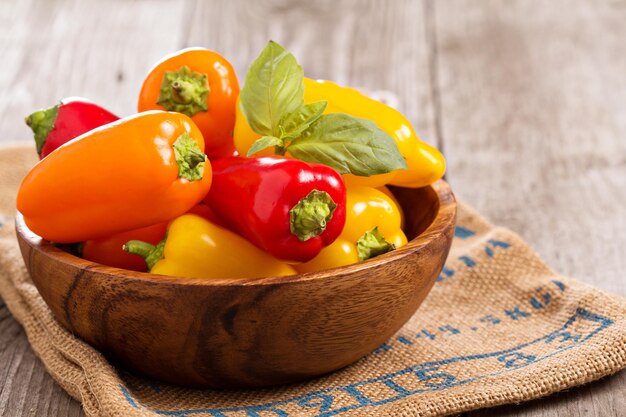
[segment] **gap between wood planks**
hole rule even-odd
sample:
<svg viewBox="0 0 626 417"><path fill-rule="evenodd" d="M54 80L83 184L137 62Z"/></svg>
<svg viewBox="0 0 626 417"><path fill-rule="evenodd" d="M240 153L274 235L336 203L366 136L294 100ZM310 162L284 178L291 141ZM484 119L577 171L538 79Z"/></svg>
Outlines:
<svg viewBox="0 0 626 417"><path fill-rule="evenodd" d="M434 0L422 0L424 13L424 21L425 39L428 51L428 70L430 85L430 90L433 108L433 123L436 140L436 145L445 156L445 147L442 123L442 112L438 71L438 55L437 32Z"/></svg>

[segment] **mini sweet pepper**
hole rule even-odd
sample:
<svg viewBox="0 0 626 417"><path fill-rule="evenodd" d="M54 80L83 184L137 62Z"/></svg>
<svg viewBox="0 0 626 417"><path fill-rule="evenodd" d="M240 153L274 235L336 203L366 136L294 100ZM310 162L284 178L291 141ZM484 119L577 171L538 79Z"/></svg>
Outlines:
<svg viewBox="0 0 626 417"><path fill-rule="evenodd" d="M86 99L78 97L69 97L63 99L57 104L49 108L37 111L26 117L25 122L33 131L38 154L41 159L65 143L91 130L106 124L119 120L117 116L100 106Z"/></svg>
<svg viewBox="0 0 626 417"><path fill-rule="evenodd" d="M204 201L213 211L220 223L249 240L278 259L289 262L304 262L313 258L324 247L332 243L339 235L345 223L345 187L340 175L331 168L320 164L310 164L302 161L277 157L244 158L234 157L215 160L213 164L213 184Z"/></svg>
<svg viewBox="0 0 626 417"><path fill-rule="evenodd" d="M148 243L155 244L159 243L164 237L167 227L167 221L153 225L119 233L109 236L97 239L86 240L82 245L81 256L85 259L108 266L142 272L146 270L146 265L143 259L123 251L123 246L128 240L135 239L143 241Z"/></svg>
<svg viewBox="0 0 626 417"><path fill-rule="evenodd" d="M405 245L407 243L407 239L401 228L402 212L393 199L380 190L369 187L355 186L347 188L346 218L346 224L340 236L330 245L322 250L315 258L308 262L293 266L300 273L309 272L352 264L369 259Z"/></svg>
<svg viewBox="0 0 626 417"><path fill-rule="evenodd" d="M343 178L348 186L357 185L376 187L388 184L417 188L431 184L442 177L445 171L445 161L441 153L435 148L419 139L409 121L398 111L380 102L370 98L352 88L340 86L330 81L323 81L304 78L304 100L306 104L324 101L328 102L323 114L344 113L375 122L377 126L392 137L408 166L407 170L400 169L388 173L374 175L367 177L361 177L346 173ZM235 145L238 152L245 155L256 140L262 136L252 131L238 104L234 135ZM259 154L265 155L272 154L271 150L266 149Z"/></svg>
<svg viewBox="0 0 626 417"><path fill-rule="evenodd" d="M238 108L242 125L243 133L235 132L239 153L246 156L274 154L283 155L311 163L325 164L340 173L374 178L378 175L408 168L406 161L392 137L370 119L351 115L346 112L332 112L324 115L329 103L324 99L309 103L305 101L305 80L302 68L293 55L271 40L250 66L241 92ZM261 137L250 134L251 130Z"/></svg>
<svg viewBox="0 0 626 417"><path fill-rule="evenodd" d="M143 272L147 270L145 261L141 258L127 252L123 250L123 245L130 240L139 240L151 244L156 245L164 238L169 222L164 222L138 229L123 232L102 238L98 239L87 240L80 245L80 255L85 259L105 265ZM215 218L209 207L203 204L198 204L190 209L186 214L195 214L209 221L215 222Z"/></svg>
<svg viewBox="0 0 626 417"><path fill-rule="evenodd" d="M211 186L211 167L205 156L202 134L191 120L183 114L155 111L138 114L90 131L53 152L33 167L23 180L17 195L17 209L23 214L25 222L34 233L57 243L67 243L99 238L167 221L186 212L205 196Z"/></svg>
<svg viewBox="0 0 626 417"><path fill-rule="evenodd" d="M296 271L288 265L277 260L242 237L226 229L216 225L197 215L185 214L172 221L169 226L166 238L156 245L151 245L145 242L135 240L127 242L124 246L124 250L144 258L151 273L181 277L202 278L217 278L230 279L293 275Z"/></svg>
<svg viewBox="0 0 626 417"><path fill-rule="evenodd" d="M230 62L216 52L203 48L186 48L165 57L154 66L146 77L141 89L138 102L138 111L155 110L163 110L179 112L191 117L202 133L205 141L205 153L211 158L233 156L234 146L232 136L235 118L235 105L239 92L239 84L234 70Z"/></svg>

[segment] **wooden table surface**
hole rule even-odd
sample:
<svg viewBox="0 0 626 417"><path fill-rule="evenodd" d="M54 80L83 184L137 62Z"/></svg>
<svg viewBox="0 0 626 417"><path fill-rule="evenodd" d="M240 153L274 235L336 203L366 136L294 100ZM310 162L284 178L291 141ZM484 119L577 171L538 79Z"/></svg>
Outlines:
<svg viewBox="0 0 626 417"><path fill-rule="evenodd" d="M310 77L327 79L372 90L387 90L398 96L398 104L424 139L440 147L448 159L448 179L459 196L493 221L519 232L556 271L625 296L626 198L626 0L569 1L443 0L296 1L282 0L158 1L0 0L0 145L12 141L31 142L33 137L21 119L32 110L52 105L59 98L72 95L89 97L121 115L132 114L142 79L153 63L164 55L186 46L204 46L228 56L241 78L249 64L269 39L277 40L294 53ZM23 331L0 299L0 416L82 416L81 406L57 386L31 351ZM467 413L472 416L626 416L626 371L603 380L529 403Z"/></svg>

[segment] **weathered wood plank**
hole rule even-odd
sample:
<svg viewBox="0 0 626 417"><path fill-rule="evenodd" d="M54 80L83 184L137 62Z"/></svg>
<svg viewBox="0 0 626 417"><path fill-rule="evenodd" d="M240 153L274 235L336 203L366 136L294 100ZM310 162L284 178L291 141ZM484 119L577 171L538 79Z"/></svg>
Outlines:
<svg viewBox="0 0 626 417"><path fill-rule="evenodd" d="M36 358L29 345L25 334L22 328L11 316L4 303L0 298L0 382L0 416L79 416L83 415L80 404L67 395L53 379L48 375L40 361Z"/></svg>
<svg viewBox="0 0 626 417"><path fill-rule="evenodd" d="M0 101L0 142L21 140L32 141L32 134L22 119L34 110L53 105L62 97L81 96L94 100L120 116L136 112L137 95L144 77L156 60L177 49L183 35L182 28L186 3L172 0L157 2L146 0L127 2L108 2L69 0L26 0L16 2L2 1L0 48L4 68L0 73L0 91L4 92Z"/></svg>
<svg viewBox="0 0 626 417"><path fill-rule="evenodd" d="M626 227L626 79L626 61L621 58L626 47L626 3L570 1L550 2L449 1L437 2L436 25L437 29L443 128L451 181L457 193L495 222L516 230L558 271L618 294L626 295L622 272L626 266L623 247Z"/></svg>
<svg viewBox="0 0 626 417"><path fill-rule="evenodd" d="M449 165L448 176L457 193L496 223L505 225L519 232L555 270L618 294L626 295L623 277L626 219L626 128L626 61L621 58L626 48L626 2L555 1L551 2L493 1L450 1L432 2L438 69L436 91L441 103L441 130ZM616 376L545 400L468 414L474 416L501 415L514 416L619 416L626 410L626 371Z"/></svg>

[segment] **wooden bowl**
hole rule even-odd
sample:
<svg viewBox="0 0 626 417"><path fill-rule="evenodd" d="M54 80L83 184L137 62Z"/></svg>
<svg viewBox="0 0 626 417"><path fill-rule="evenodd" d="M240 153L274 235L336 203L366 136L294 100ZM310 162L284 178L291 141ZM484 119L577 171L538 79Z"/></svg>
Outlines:
<svg viewBox="0 0 626 417"><path fill-rule="evenodd" d="M16 219L18 241L27 268L42 297L62 325L124 367L154 378L176 384L208 388L256 387L300 381L345 367L369 353L394 334L412 316L431 288L442 268L452 242L456 213L456 204L449 186L442 180L431 186L418 189L393 188L394 192L405 213L405 231L410 241L406 246L365 262L313 273L245 280L207 280L162 276L107 267L74 256L59 249L30 231L19 214Z"/></svg>

